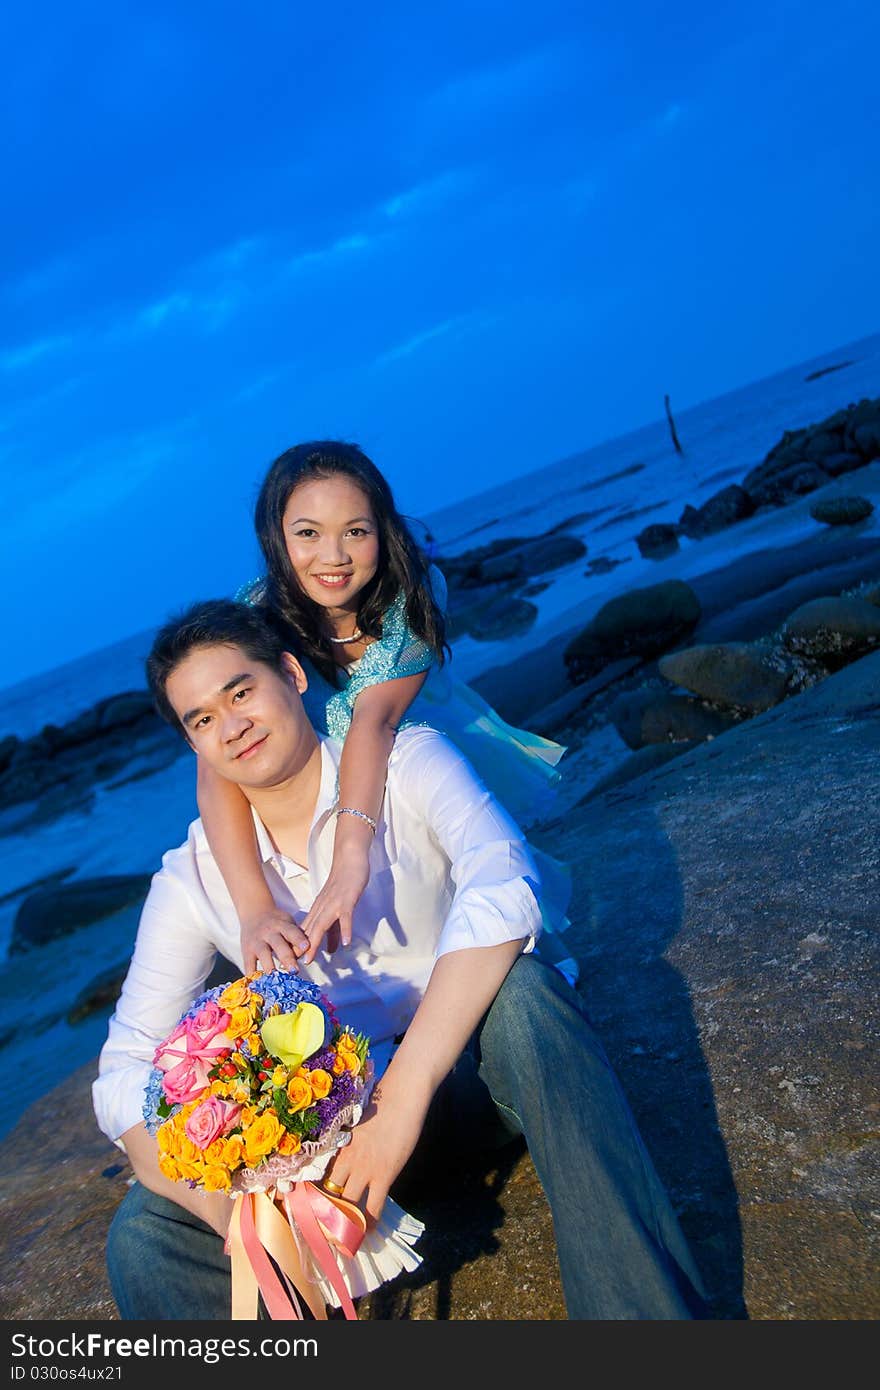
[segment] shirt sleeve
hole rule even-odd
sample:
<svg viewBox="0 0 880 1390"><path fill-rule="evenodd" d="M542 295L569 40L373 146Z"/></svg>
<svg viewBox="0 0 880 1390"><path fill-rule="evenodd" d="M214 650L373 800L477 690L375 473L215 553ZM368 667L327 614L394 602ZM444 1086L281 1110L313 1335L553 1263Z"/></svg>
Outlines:
<svg viewBox="0 0 880 1390"><path fill-rule="evenodd" d="M91 1089L98 1127L121 1148L120 1136L143 1119L144 1090L152 1069L152 1061L157 1046L176 1025L182 1014L201 990L213 964L215 949L198 920L195 904L180 880L164 868L154 878L141 915L132 961L110 1023L108 1037L100 1055L98 1076Z"/></svg>
<svg viewBox="0 0 880 1390"><path fill-rule="evenodd" d="M477 776L467 759L443 736L430 728L404 730L396 739L388 769L394 768L394 792L404 796L415 814L423 818L449 862L454 895L435 950L436 957L458 949L500 944L507 941L522 940L524 954L533 950L542 930L541 885L538 868L520 829Z"/></svg>

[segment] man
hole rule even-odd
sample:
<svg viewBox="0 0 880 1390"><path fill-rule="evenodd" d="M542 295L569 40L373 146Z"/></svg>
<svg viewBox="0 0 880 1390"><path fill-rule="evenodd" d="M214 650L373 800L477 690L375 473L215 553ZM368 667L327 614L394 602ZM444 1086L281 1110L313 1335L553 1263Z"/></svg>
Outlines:
<svg viewBox="0 0 880 1390"><path fill-rule="evenodd" d="M369 1110L333 1164L332 1181L374 1220L431 1116L441 1112L448 1133L458 1106L466 1107L468 1132L477 1135L477 1116L511 1137L523 1133L553 1213L562 1282L570 1319L679 1319L706 1315L699 1275L606 1057L565 977L531 953L542 924L535 868L519 831L449 742L429 728L399 732L389 762L385 799L371 849L370 881L356 909L350 947L314 952L303 938L299 967L329 995L342 1018L370 1036L381 1078ZM93 1099L101 1128L126 1150L138 1180L115 1216L108 1240L108 1270L122 1317L222 1319L229 1308L229 1265L221 1247L231 1208L226 1195L194 1192L159 1173L156 1147L139 1116L153 1052L203 985L217 951L240 964L239 929L233 905L198 821L184 845L166 855L144 907L132 962L103 1050ZM148 677L159 711L181 728L198 757L239 786L250 801L266 876L277 902L301 922L326 875L332 856L339 747L315 734L301 703L307 675L262 614L243 605L219 601L198 605L159 632L148 660Z"/></svg>

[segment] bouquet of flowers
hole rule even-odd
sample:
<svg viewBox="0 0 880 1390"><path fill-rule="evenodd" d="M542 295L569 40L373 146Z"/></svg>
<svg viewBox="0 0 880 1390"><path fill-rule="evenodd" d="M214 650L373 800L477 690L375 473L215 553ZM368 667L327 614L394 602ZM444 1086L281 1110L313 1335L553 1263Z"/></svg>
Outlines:
<svg viewBox="0 0 880 1390"><path fill-rule="evenodd" d="M157 1139L160 1169L168 1178L208 1192L225 1191L234 1202L227 1248L232 1260L232 1318L255 1318L259 1291L272 1318L302 1317L299 1294L318 1318L326 1318L327 1302L356 1317L351 1299L422 1263L412 1247L424 1226L388 1199L379 1222L368 1232L361 1208L318 1185L335 1152L346 1143L368 1100L374 1077L368 1038L340 1024L332 1005L317 986L295 973L277 971L240 978L200 994L156 1051L143 1109L147 1128Z"/></svg>

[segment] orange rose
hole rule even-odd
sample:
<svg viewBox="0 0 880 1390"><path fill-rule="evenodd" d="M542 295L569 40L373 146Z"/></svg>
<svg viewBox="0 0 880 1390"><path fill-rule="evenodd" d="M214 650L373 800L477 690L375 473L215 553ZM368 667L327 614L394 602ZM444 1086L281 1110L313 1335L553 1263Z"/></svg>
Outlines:
<svg viewBox="0 0 880 1390"><path fill-rule="evenodd" d="M312 1089L309 1081L297 1075L290 1080L287 1087L287 1094L290 1108L295 1113L304 1109L310 1105L312 1100Z"/></svg>
<svg viewBox="0 0 880 1390"><path fill-rule="evenodd" d="M231 1011L248 1003L249 992L246 980L242 978L231 983L223 992L219 998L219 1002L223 1009Z"/></svg>
<svg viewBox="0 0 880 1390"><path fill-rule="evenodd" d="M206 1164L204 1170L203 1185L205 1192L226 1191L231 1188L231 1176L228 1170L217 1164Z"/></svg>
<svg viewBox="0 0 880 1390"><path fill-rule="evenodd" d="M244 1162L244 1141L241 1135L233 1135L223 1141L223 1153L222 1160L224 1165L232 1171Z"/></svg>
<svg viewBox="0 0 880 1390"><path fill-rule="evenodd" d="M169 1153L160 1153L158 1160L158 1165L161 1172L168 1178L173 1181L177 1181L181 1179L182 1175L179 1167L175 1159Z"/></svg>
<svg viewBox="0 0 880 1390"><path fill-rule="evenodd" d="M361 1071L361 1061L357 1052L346 1052L340 1054L347 1070L356 1075Z"/></svg>
<svg viewBox="0 0 880 1390"><path fill-rule="evenodd" d="M346 1054L337 1052L332 1065L332 1071L335 1076L339 1076L347 1069L345 1059Z"/></svg>
<svg viewBox="0 0 880 1390"><path fill-rule="evenodd" d="M157 1145L160 1154L172 1155L174 1146L174 1128L171 1123L167 1122L161 1125L156 1134Z"/></svg>
<svg viewBox="0 0 880 1390"><path fill-rule="evenodd" d="M312 1093L315 1099L322 1099L327 1097L332 1087L332 1077L327 1071L321 1068L317 1068L310 1073L308 1078Z"/></svg>
<svg viewBox="0 0 880 1390"><path fill-rule="evenodd" d="M301 1149L301 1140L299 1136L286 1131L278 1145L278 1152L285 1156L295 1155Z"/></svg>
<svg viewBox="0 0 880 1390"><path fill-rule="evenodd" d="M261 1159L276 1149L285 1132L273 1111L266 1111L257 1118L244 1135L246 1161L251 1168Z"/></svg>
<svg viewBox="0 0 880 1390"><path fill-rule="evenodd" d="M225 1030L227 1035L231 1038L237 1040L242 1038L251 1031L253 1020L250 1008L244 1005L232 1009L229 1020Z"/></svg>
<svg viewBox="0 0 880 1390"><path fill-rule="evenodd" d="M355 1037L349 1033L342 1033L339 1038L336 1045L338 1049L349 1052L356 1051L357 1047L357 1043Z"/></svg>

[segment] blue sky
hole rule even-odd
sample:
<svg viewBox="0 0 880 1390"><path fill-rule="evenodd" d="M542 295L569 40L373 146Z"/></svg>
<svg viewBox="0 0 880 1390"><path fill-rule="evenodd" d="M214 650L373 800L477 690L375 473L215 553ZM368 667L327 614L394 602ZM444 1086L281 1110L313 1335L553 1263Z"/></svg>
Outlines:
<svg viewBox="0 0 880 1390"><path fill-rule="evenodd" d="M860 3L620 3L462 3L359 6L55 3L9 9L1 22L4 214L0 226L0 437L5 495L0 573L7 595L8 684L156 623L186 600L230 591L254 569L251 509L259 481L275 454L300 439L333 435L357 440L389 475L402 509L419 516L662 416L664 392L680 409L878 330L878 8Z"/></svg>

